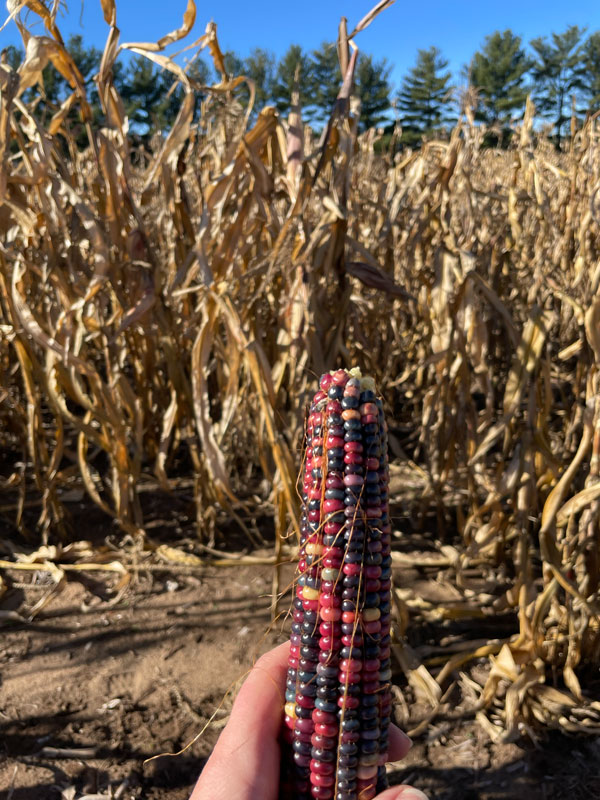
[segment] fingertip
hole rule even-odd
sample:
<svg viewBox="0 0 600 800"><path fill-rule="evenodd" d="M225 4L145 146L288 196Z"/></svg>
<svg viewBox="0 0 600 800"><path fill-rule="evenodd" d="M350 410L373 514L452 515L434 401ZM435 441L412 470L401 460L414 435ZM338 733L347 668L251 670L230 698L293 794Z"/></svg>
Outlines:
<svg viewBox="0 0 600 800"><path fill-rule="evenodd" d="M377 796L374 800L428 800L427 795L417 788L407 785L399 785L386 790Z"/></svg>
<svg viewBox="0 0 600 800"><path fill-rule="evenodd" d="M389 761L398 761L404 758L412 747L413 743L409 736L392 723L389 729Z"/></svg>

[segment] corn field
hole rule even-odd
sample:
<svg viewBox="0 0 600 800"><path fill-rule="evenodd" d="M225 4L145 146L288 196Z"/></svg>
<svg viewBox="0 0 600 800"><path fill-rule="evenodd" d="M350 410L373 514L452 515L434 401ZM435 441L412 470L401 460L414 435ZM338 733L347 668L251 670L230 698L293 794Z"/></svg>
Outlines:
<svg viewBox="0 0 600 800"><path fill-rule="evenodd" d="M374 129L358 135L359 108L351 92L361 33L381 4L350 33L341 27L338 48L344 83L321 138L304 125L297 101L288 120L269 107L255 115L235 98L244 77L227 74L213 22L194 46L208 50L221 79L215 86L199 87L163 49L187 35L196 19L195 0L189 0L181 28L153 43L121 44L115 0L101 0L108 38L96 84L105 118L104 128L93 131L83 83L58 31L55 15L37 0L9 4L21 29L27 56L17 72L0 63L0 421L4 528L31 550L57 554L83 538L71 525L70 497L81 492L141 548L154 548L140 496L149 485L173 493L183 478L192 486L199 552L236 549L217 524L219 513L237 521L249 548L265 542L252 520L259 506L271 509L278 562L289 552L298 523L297 473L308 399L321 372L357 366L375 378L386 404L393 474L418 476L419 490L404 498L401 487L390 502L403 505L416 528L428 526L464 600L460 613L478 619L511 610L516 620L513 636L449 658L437 673L403 659L409 682L424 682L439 704L455 670L475 658L490 658L491 668L479 701L478 719L493 737L512 737L551 725L583 733L600 730L600 703L593 700L600 660L600 138L595 117L572 129L569 146L561 153L534 128L531 102L508 150L489 149L468 105L448 141L427 141L419 151L396 151L397 133L388 146ZM186 93L173 129L154 139L145 159L136 151L113 79L114 62L124 51L145 56L174 74ZM43 67L50 62L71 83L70 97L43 123L35 112ZM419 613L411 599L397 592L396 647L401 652ZM16 13L24 6L44 21L45 35L31 35ZM199 121L193 120L197 92L206 93ZM484 580L478 593L468 588L474 569Z"/></svg>

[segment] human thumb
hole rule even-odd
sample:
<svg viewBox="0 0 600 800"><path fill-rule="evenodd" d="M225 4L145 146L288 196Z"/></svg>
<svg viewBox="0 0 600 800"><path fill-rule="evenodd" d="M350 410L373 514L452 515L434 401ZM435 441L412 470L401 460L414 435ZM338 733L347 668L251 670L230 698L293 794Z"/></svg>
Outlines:
<svg viewBox="0 0 600 800"><path fill-rule="evenodd" d="M408 785L398 785L386 790L380 794L378 794L374 800L428 800L427 796L420 790Z"/></svg>

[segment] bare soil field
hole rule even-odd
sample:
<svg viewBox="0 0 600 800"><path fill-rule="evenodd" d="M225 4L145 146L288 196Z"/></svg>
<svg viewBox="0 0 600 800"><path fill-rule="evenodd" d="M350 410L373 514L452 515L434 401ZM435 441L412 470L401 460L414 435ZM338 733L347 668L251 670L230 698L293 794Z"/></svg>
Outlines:
<svg viewBox="0 0 600 800"><path fill-rule="evenodd" d="M270 626L271 568L266 566L240 566L180 574L173 570L143 572L117 603L111 602L110 591L98 574L80 573L29 624L5 623L0 658L0 797L15 800L72 800L85 796L185 800L227 718L234 688L259 654L287 637L285 620ZM567 738L554 731L545 741L493 744L468 712L456 719L436 718L420 732L406 761L392 766L391 782L411 782L426 792L432 800L495 800L501 798L594 798L600 771L600 740ZM14 573L2 603L2 609L26 614L47 587L30 573L18 583ZM397 723L409 728L424 710L415 701L397 664ZM395 581L425 596L434 594L439 583L423 569L398 569ZM441 633L433 625L408 630L414 645L436 647ZM185 747L198 734L216 711L213 723L182 756L147 759ZM488 668L485 659L471 664L470 676L481 683ZM478 631L463 632L470 639L477 637Z"/></svg>

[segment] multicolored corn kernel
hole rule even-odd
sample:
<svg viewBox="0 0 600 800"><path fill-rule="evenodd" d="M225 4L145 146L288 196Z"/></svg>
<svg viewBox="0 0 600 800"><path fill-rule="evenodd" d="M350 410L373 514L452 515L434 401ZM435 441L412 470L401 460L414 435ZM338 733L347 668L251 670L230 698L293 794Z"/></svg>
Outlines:
<svg viewBox="0 0 600 800"><path fill-rule="evenodd" d="M302 478L302 505L299 567L294 600L290 655L286 690L285 723L292 757L284 778L283 795L294 800L369 800L387 786L385 770L391 709L390 622L391 570L388 488L387 432L381 399L375 393L372 379L362 377L358 370L339 370L321 376L319 389L310 406L306 430L305 455Z"/></svg>

